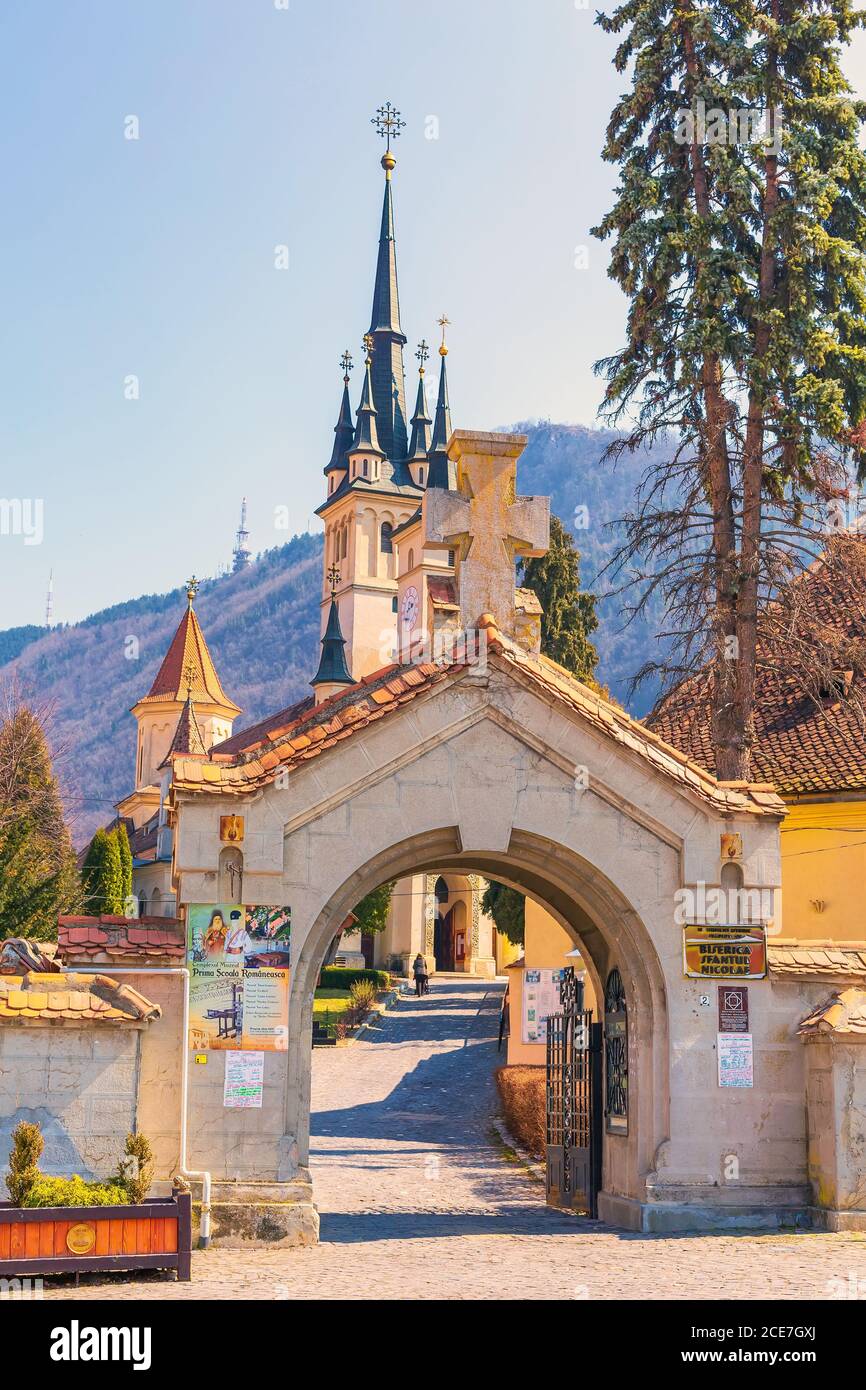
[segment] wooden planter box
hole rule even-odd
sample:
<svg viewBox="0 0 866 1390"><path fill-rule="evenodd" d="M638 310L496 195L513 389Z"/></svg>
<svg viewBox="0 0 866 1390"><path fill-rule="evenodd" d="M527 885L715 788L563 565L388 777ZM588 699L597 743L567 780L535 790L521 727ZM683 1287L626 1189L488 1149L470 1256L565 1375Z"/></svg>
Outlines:
<svg viewBox="0 0 866 1390"><path fill-rule="evenodd" d="M70 1207L20 1208L0 1202L0 1277L89 1272L106 1272L157 1268L176 1269L178 1280L190 1280L191 1253L191 1194L180 1192L171 1197L148 1199L142 1204L101 1207Z"/></svg>

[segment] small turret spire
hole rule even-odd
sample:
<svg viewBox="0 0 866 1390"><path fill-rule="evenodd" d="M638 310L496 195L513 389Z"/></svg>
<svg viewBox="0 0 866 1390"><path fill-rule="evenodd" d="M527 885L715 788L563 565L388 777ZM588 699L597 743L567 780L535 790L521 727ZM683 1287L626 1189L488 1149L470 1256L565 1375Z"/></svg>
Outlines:
<svg viewBox="0 0 866 1390"><path fill-rule="evenodd" d="M347 348L339 359L343 374L343 390L338 418L334 431L334 443L330 459L324 470L326 475L332 471L346 469L346 453L352 447L355 431L352 416L349 388L349 375L353 367L353 360Z"/></svg>
<svg viewBox="0 0 866 1390"><path fill-rule="evenodd" d="M432 421L427 409L425 383L425 364L429 354L429 346L422 340L415 355L419 362L419 379L415 410L412 420L412 432L409 449L409 462L426 462L430 446Z"/></svg>
<svg viewBox="0 0 866 1390"><path fill-rule="evenodd" d="M365 375L360 404L357 413L357 421L352 444L352 452L363 452L385 457L385 453L380 446L377 424L377 409L375 405L372 374L373 350L373 336L369 333L364 337L365 359Z"/></svg>
<svg viewBox="0 0 866 1390"><path fill-rule="evenodd" d="M451 321L443 314L438 321L442 331L442 340L439 348L440 362L440 375L434 427L430 450L430 468L428 478L428 486L451 490L456 489L456 469L447 456L447 444L452 432L450 405L448 391L446 361L448 350L445 340L445 330Z"/></svg>
<svg viewBox="0 0 866 1390"><path fill-rule="evenodd" d="M331 594L329 613L324 635L321 641L321 657L317 672L310 684L319 694L319 687L324 687L322 698L333 692L326 689L331 686L350 685L354 683L345 658L345 643L340 624L336 593L339 584L340 574L338 567L332 565L327 572L327 577Z"/></svg>

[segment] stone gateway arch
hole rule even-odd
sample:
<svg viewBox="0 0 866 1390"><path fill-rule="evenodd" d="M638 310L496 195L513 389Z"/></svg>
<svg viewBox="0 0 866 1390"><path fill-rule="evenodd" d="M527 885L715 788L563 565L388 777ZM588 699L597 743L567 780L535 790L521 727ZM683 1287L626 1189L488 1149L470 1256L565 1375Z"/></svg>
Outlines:
<svg viewBox="0 0 866 1390"><path fill-rule="evenodd" d="M260 1111L222 1111L219 1065L193 1069L191 1129L194 1163L215 1175L215 1217L243 1202L278 1207L287 1238L314 1239L316 1222L308 1168L312 996L324 954L351 908L377 884L412 873L457 870L509 882L547 908L579 945L599 1000L611 970L620 971L628 1014L628 1125L604 1130L599 1216L634 1229L686 1229L733 1221L774 1221L808 1207L805 1116L784 1098L803 1091L802 1048L794 1033L803 1008L769 979L754 981L755 1085L746 1093L717 1088L716 1018L702 1002L708 982L683 977L683 933L674 911L680 890L722 883L724 846L737 835L745 885L769 891L778 888L780 801L769 788L721 784L623 712L502 630L488 612L439 660L391 666L330 699L254 751L222 762L175 758L172 790L178 894L183 903L217 901L221 815L244 813L244 899L291 904L293 937L288 1052L265 1055L265 1104ZM768 1106L778 1112L771 1136L763 1125ZM733 1154L738 1179L726 1182Z"/></svg>

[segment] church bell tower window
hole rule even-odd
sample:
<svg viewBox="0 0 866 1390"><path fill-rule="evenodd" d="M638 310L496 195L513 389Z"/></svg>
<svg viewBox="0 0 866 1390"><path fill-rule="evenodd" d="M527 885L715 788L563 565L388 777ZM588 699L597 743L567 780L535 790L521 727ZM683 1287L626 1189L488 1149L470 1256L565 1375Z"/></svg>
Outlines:
<svg viewBox="0 0 866 1390"><path fill-rule="evenodd" d="M380 534L380 545L381 553L386 554L393 554L393 542L392 537L393 527L388 521L382 523Z"/></svg>

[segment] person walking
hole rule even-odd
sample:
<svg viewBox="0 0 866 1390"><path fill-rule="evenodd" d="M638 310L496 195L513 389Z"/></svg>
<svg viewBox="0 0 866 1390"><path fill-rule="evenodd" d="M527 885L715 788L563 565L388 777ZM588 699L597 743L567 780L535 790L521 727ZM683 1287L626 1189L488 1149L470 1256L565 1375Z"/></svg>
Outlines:
<svg viewBox="0 0 866 1390"><path fill-rule="evenodd" d="M426 962L422 954L418 953L413 963L413 972L415 980L416 993L416 997L421 997L421 995L427 992L428 982L428 975Z"/></svg>

